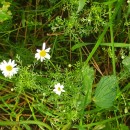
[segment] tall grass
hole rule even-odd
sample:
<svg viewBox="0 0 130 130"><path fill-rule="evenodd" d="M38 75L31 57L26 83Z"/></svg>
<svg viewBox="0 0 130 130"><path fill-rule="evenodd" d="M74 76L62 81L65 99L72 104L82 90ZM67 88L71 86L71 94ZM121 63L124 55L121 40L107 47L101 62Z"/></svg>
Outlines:
<svg viewBox="0 0 130 130"><path fill-rule="evenodd" d="M109 130L128 130L130 126L129 121L130 112L129 114L130 103L129 100L130 89L129 78L130 64L129 49L130 45L129 26L129 3L122 0L105 1L75 0L68 1L60 0L50 0L44 1L36 0L35 2L31 0L27 1L11 1L1 0L0 29L0 61L7 61L10 59L15 60L18 68L19 68L18 73L10 78L6 77L1 73L0 78L0 128L10 130L20 129L35 130L42 130L46 129L51 130L67 130L71 129L86 130ZM41 50L43 41L46 43L46 49L51 48L47 53L52 57L41 62L35 58L36 51L37 49ZM65 93L63 92L59 95L54 92L54 86L58 83L64 86Z"/></svg>

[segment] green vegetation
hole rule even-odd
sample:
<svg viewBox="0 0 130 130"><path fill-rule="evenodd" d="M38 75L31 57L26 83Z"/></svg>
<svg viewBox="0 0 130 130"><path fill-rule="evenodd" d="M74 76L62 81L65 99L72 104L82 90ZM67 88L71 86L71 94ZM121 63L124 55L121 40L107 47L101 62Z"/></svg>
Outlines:
<svg viewBox="0 0 130 130"><path fill-rule="evenodd" d="M130 126L130 81L129 83L130 74L130 1L118 0L35 0L37 1L29 0L25 1L21 0L14 1L12 0L0 0L0 129L3 130L129 130Z"/></svg>

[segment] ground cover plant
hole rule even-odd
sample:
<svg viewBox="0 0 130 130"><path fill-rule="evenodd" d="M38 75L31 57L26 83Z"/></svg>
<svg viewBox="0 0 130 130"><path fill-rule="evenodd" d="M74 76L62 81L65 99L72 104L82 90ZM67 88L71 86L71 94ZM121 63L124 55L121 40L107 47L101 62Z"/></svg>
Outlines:
<svg viewBox="0 0 130 130"><path fill-rule="evenodd" d="M130 124L130 52L130 0L35 0L37 1L29 0L0 0L0 129L3 130L130 130Z"/></svg>

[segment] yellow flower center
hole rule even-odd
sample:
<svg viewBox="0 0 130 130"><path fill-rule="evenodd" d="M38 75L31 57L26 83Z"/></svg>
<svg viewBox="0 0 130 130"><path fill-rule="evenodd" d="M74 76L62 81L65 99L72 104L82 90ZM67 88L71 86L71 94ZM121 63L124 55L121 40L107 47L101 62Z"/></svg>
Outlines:
<svg viewBox="0 0 130 130"><path fill-rule="evenodd" d="M8 65L7 67L6 65L6 70L9 71L10 71L14 68L10 65Z"/></svg>
<svg viewBox="0 0 130 130"><path fill-rule="evenodd" d="M58 91L61 91L61 89L62 88L58 87Z"/></svg>
<svg viewBox="0 0 130 130"><path fill-rule="evenodd" d="M40 52L40 56L43 57L46 55L46 51L45 50L41 50Z"/></svg>

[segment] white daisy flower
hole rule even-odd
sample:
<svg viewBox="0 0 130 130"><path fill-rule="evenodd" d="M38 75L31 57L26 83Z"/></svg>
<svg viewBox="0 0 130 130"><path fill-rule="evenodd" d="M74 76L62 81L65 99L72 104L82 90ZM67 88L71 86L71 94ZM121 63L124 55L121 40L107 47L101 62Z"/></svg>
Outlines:
<svg viewBox="0 0 130 130"><path fill-rule="evenodd" d="M63 90L64 86L62 85L59 84L61 83L58 83L54 86L54 90L53 90L56 94L60 95L62 93L60 92L65 92L65 90Z"/></svg>
<svg viewBox="0 0 130 130"><path fill-rule="evenodd" d="M40 61L43 62L43 60L48 59L50 59L50 55L48 53L50 50L50 48L45 49L46 45L46 43L43 43L42 48L42 50L37 49L36 51L38 52L35 54L35 58L38 60L42 60Z"/></svg>
<svg viewBox="0 0 130 130"><path fill-rule="evenodd" d="M18 68L16 67L17 63L16 65L14 59L12 62L10 58L9 62L6 62L4 59L2 63L1 61L0 67L0 71L1 69L2 73L5 77L9 77L10 78L15 74L17 74Z"/></svg>
<svg viewBox="0 0 130 130"><path fill-rule="evenodd" d="M127 0L128 5L130 2L130 0Z"/></svg>

